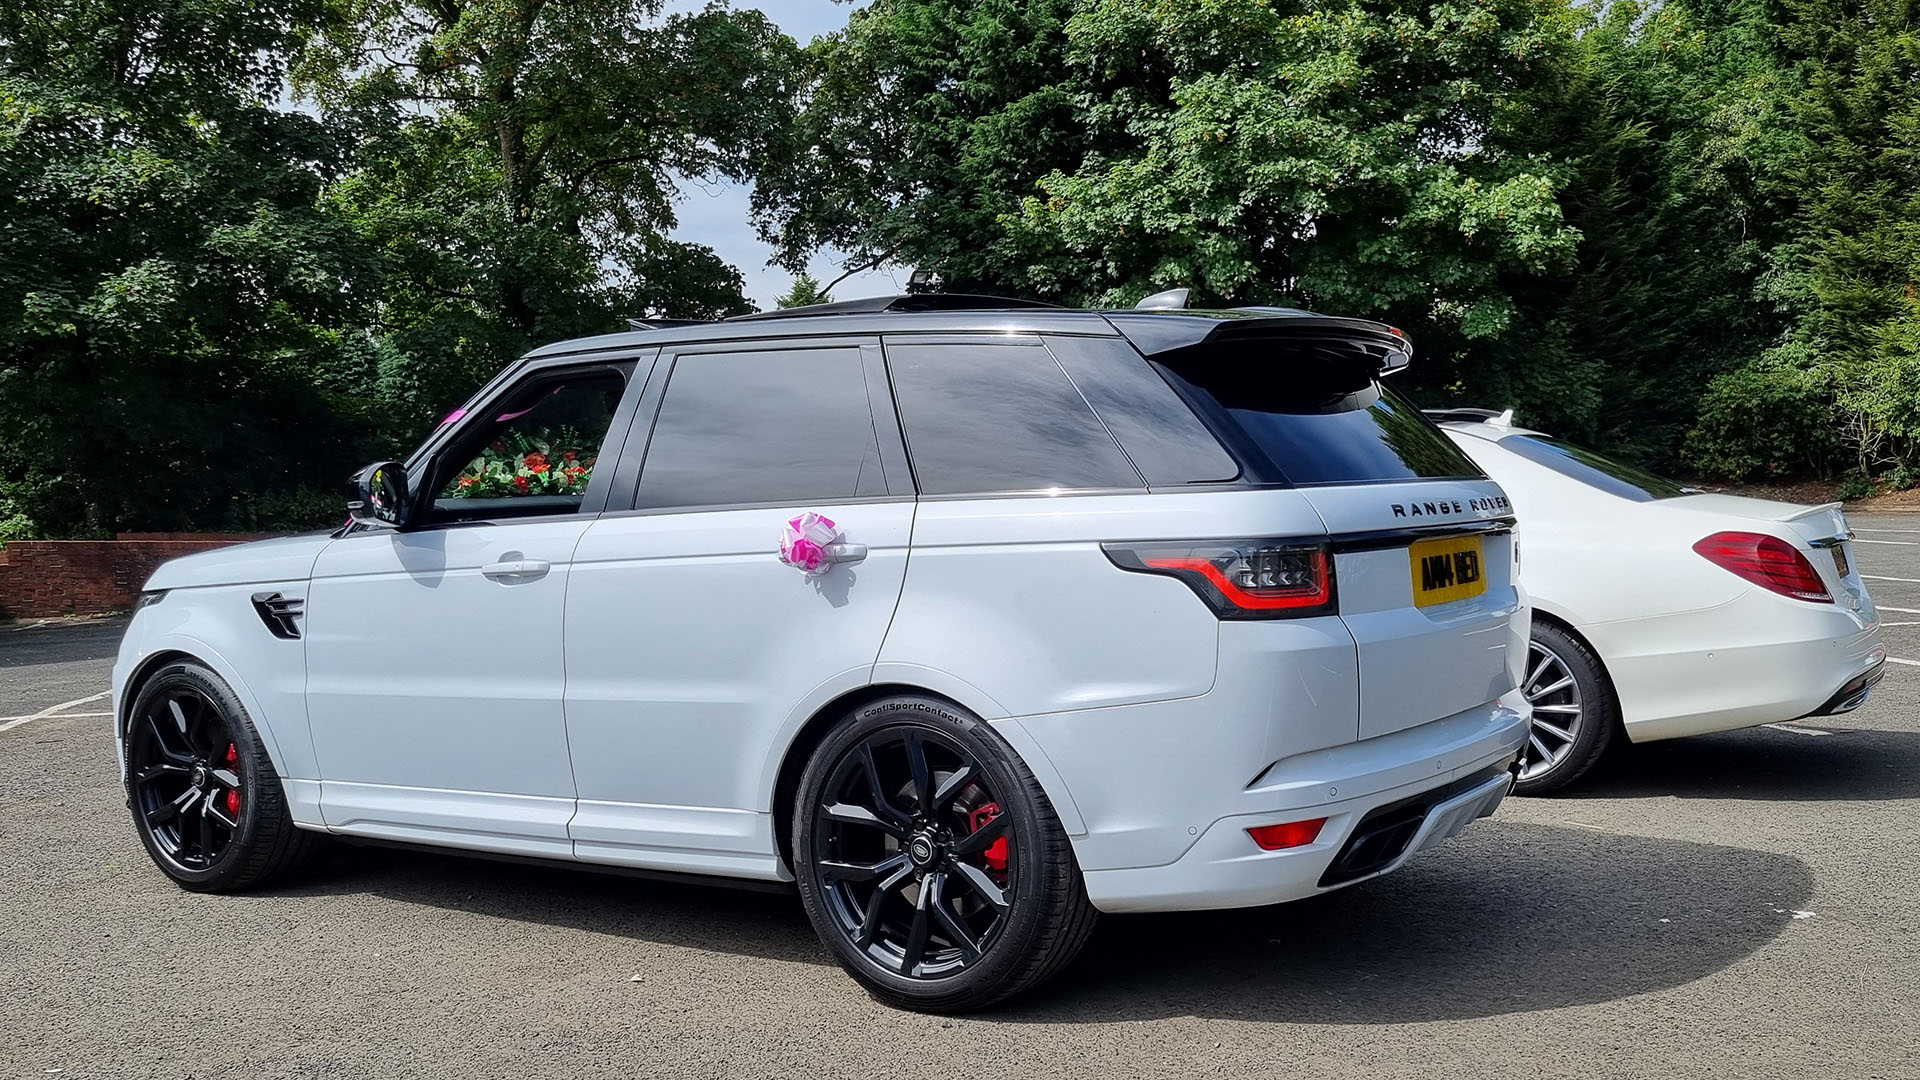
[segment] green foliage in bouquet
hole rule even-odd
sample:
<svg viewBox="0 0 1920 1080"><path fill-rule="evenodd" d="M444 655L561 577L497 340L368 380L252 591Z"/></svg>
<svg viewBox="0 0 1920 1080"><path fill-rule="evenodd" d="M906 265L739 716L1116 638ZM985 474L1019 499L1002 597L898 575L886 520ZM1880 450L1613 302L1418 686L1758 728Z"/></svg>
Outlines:
<svg viewBox="0 0 1920 1080"><path fill-rule="evenodd" d="M494 498L533 495L580 495L586 490L596 458L589 452L579 448L596 442L574 428L563 427L550 432L509 431L482 451L440 494L447 498Z"/></svg>

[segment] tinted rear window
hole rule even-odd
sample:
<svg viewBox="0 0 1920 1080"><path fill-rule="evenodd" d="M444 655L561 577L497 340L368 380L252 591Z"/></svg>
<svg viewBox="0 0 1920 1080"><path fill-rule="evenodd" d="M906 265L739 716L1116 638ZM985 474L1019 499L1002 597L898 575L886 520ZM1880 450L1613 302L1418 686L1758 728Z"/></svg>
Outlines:
<svg viewBox="0 0 1920 1080"><path fill-rule="evenodd" d="M1686 495L1688 491L1683 485L1633 465L1618 461L1597 452L1547 436L1531 435L1513 435L1499 441L1499 445L1529 460L1593 487L1629 500L1643 502Z"/></svg>
<svg viewBox="0 0 1920 1080"><path fill-rule="evenodd" d="M888 342L887 360L916 478L923 494L1037 492L1058 489L1144 489L1143 480L1050 353L1038 343L903 344Z"/></svg>
<svg viewBox="0 0 1920 1080"><path fill-rule="evenodd" d="M1483 478L1484 473L1409 402L1371 377L1367 368L1333 341L1322 339L1264 339L1204 349L1196 355L1168 361L1162 366L1224 439L1263 474L1262 480L1314 485L1438 478Z"/></svg>
<svg viewBox="0 0 1920 1080"><path fill-rule="evenodd" d="M1239 477L1239 467L1180 397L1131 345L1118 338L1056 336L1048 339L1047 347L1152 488L1231 481Z"/></svg>

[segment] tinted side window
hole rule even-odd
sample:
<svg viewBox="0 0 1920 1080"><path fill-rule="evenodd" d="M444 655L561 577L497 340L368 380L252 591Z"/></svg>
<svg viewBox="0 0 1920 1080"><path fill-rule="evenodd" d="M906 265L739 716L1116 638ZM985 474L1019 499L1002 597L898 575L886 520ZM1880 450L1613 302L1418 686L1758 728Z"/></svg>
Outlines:
<svg viewBox="0 0 1920 1080"><path fill-rule="evenodd" d="M824 502L886 493L860 349L853 347L681 354L674 363L643 465L636 506L649 508Z"/></svg>
<svg viewBox="0 0 1920 1080"><path fill-rule="evenodd" d="M924 494L1039 491L1049 489L1144 489L1139 475L1048 351L1037 343L982 343L974 344L888 344L888 364L920 491Z"/></svg>
<svg viewBox="0 0 1920 1080"><path fill-rule="evenodd" d="M1365 357L1353 355L1351 345L1333 337L1265 338L1206 347L1162 366L1212 425L1252 460L1266 459L1277 479L1297 485L1328 484L1432 478L1483 478L1485 474L1410 403L1374 379Z"/></svg>
<svg viewBox="0 0 1920 1080"><path fill-rule="evenodd" d="M1239 475L1239 466L1168 384L1131 345L1120 339L1058 336L1046 339L1051 351L1151 487L1232 481Z"/></svg>
<svg viewBox="0 0 1920 1080"><path fill-rule="evenodd" d="M1594 488L1634 501L1645 501L1682 496L1690 492L1683 485L1638 467L1615 460L1597 452L1550 437L1531 435L1513 435L1499 441L1499 445L1521 456Z"/></svg>

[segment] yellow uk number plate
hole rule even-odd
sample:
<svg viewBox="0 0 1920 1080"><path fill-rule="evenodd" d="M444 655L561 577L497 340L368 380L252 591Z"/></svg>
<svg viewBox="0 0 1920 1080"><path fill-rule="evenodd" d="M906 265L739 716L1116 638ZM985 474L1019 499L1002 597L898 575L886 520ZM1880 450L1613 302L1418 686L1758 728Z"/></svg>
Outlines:
<svg viewBox="0 0 1920 1080"><path fill-rule="evenodd" d="M1475 597L1484 594L1486 588L1482 552L1482 540L1478 535L1417 541L1409 547L1411 578L1415 607L1422 607Z"/></svg>

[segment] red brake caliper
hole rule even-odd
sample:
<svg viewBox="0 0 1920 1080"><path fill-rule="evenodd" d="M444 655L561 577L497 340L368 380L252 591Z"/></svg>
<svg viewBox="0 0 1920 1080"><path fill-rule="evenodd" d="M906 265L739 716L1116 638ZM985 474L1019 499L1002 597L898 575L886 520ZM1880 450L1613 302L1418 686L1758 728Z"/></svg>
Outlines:
<svg viewBox="0 0 1920 1080"><path fill-rule="evenodd" d="M226 808L230 816L237 820L240 812L241 804L241 798L238 788L228 790L226 797ZM230 743L225 754L225 762L237 777L239 771L237 748L236 744Z"/></svg>
<svg viewBox="0 0 1920 1080"><path fill-rule="evenodd" d="M1003 834L982 852L982 857L991 876L998 882L1005 883L1008 863L1008 840ZM967 817L970 830L976 832L998 817L1002 813L996 802L987 802L973 809Z"/></svg>

